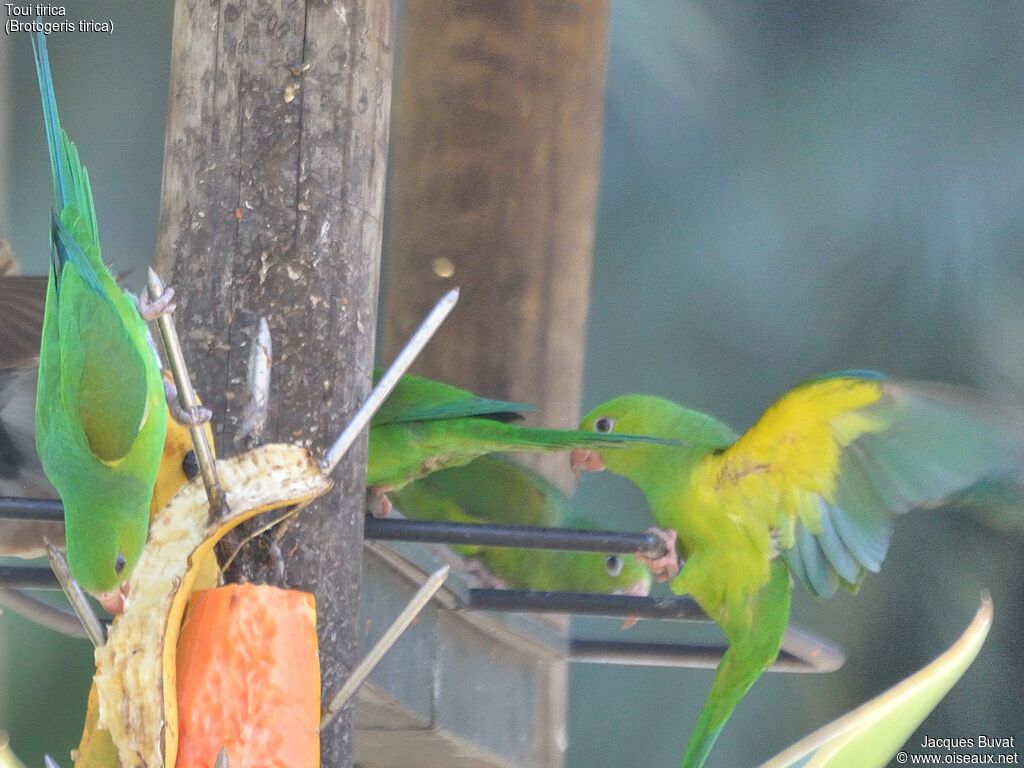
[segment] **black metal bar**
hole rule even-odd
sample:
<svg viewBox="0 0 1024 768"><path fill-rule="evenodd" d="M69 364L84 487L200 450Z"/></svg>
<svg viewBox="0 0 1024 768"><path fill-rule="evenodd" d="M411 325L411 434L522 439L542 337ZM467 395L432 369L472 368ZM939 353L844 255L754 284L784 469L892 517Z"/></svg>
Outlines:
<svg viewBox="0 0 1024 768"><path fill-rule="evenodd" d="M367 515L364 528L364 538L374 540L412 541L434 543L491 546L497 547L578 551L593 551L607 553L633 553L641 551L656 557L664 554L664 545L658 537L650 533L639 533L507 525L474 524L373 517Z"/></svg>
<svg viewBox="0 0 1024 768"><path fill-rule="evenodd" d="M722 647L685 644L584 639L574 638L570 640L569 660L573 662L666 667L713 668L717 666L726 648ZM819 641L820 649L811 657L804 657L784 647L775 663L767 670L774 672L807 673L821 673L833 671L839 668L845 660L843 653L824 642Z"/></svg>
<svg viewBox="0 0 1024 768"><path fill-rule="evenodd" d="M7 519L31 521L58 522L64 522L63 507L59 500L31 498L5 497L0 496L0 518Z"/></svg>
<svg viewBox="0 0 1024 768"><path fill-rule="evenodd" d="M494 589L470 589L468 609L472 610L520 613L547 613L642 618L699 622L712 622L693 599L685 597L647 597L623 595Z"/></svg>
<svg viewBox="0 0 1024 768"><path fill-rule="evenodd" d="M0 587L5 588L36 589L56 590L61 588L50 568L34 567L0 566Z"/></svg>

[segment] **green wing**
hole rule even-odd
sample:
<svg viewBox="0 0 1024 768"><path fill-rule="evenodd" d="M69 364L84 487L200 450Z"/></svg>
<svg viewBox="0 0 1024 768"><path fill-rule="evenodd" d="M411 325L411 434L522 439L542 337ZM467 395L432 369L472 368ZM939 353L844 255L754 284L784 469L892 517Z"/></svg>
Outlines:
<svg viewBox="0 0 1024 768"><path fill-rule="evenodd" d="M455 522L596 528L560 490L537 473L511 460L494 456L483 456L463 466L437 471L393 493L392 498L398 509L411 518ZM474 547L456 547L460 554L479 557L491 573L511 588L605 593L629 591L633 594L648 594L651 574L631 556L592 553Z"/></svg>
<svg viewBox="0 0 1024 768"><path fill-rule="evenodd" d="M814 500L820 511L820 530L813 530L803 522L797 523L794 546L782 553L794 574L815 596L830 597L840 585L855 589L866 571L878 572L887 552L895 517L914 508L937 503L988 478L1019 470L1024 452L1024 428L1018 415L1004 412L969 391L945 385L883 381L880 400L863 409L864 416L886 428L861 434L841 450L834 489L829 498L815 493Z"/></svg>
<svg viewBox="0 0 1024 768"><path fill-rule="evenodd" d="M466 417L486 417L502 421L520 418L520 413L534 410L532 405L482 398L462 389L418 376L406 375L400 381L384 404L373 417L372 424L379 425L439 420ZM375 384L382 373L378 368L373 376Z"/></svg>

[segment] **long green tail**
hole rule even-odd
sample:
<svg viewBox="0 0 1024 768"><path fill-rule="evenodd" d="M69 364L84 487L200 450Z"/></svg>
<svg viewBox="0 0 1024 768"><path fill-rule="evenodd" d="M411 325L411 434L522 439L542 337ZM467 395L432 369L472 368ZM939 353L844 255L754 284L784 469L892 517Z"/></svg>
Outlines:
<svg viewBox="0 0 1024 768"><path fill-rule="evenodd" d="M753 622L748 632L730 638L730 646L718 666L713 684L689 741L680 768L699 768L703 766L719 735L735 708L761 674L777 657L788 622L791 592L788 569L781 560L773 561L771 578L758 597L758 602L754 610Z"/></svg>
<svg viewBox="0 0 1024 768"><path fill-rule="evenodd" d="M81 163L76 147L63 130L60 123L45 38L43 33L33 33L32 42L44 118L51 168L53 192L53 252L55 276L59 276L62 265L69 261L74 263L83 278L94 290L104 293L97 273L104 270L98 246L98 229L92 193L87 171Z"/></svg>

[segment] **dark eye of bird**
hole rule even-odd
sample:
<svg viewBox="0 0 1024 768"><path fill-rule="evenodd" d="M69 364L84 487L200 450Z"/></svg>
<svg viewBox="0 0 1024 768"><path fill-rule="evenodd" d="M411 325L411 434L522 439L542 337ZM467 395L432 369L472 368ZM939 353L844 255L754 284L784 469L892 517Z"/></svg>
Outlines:
<svg viewBox="0 0 1024 768"><path fill-rule="evenodd" d="M114 568L116 574L120 574L124 570L126 563L125 558L123 554L119 553L116 558Z"/></svg>
<svg viewBox="0 0 1024 768"><path fill-rule="evenodd" d="M608 555L605 561L606 570L609 575L616 578L621 572L623 567L623 562L620 556L612 554L614 555Z"/></svg>
<svg viewBox="0 0 1024 768"><path fill-rule="evenodd" d="M595 428L597 432L604 433L610 432L614 426L614 420L607 417L599 417L595 423Z"/></svg>
<svg viewBox="0 0 1024 768"><path fill-rule="evenodd" d="M198 476L200 470L197 458L194 450L189 450L185 455L182 461L182 470L187 479L191 481Z"/></svg>

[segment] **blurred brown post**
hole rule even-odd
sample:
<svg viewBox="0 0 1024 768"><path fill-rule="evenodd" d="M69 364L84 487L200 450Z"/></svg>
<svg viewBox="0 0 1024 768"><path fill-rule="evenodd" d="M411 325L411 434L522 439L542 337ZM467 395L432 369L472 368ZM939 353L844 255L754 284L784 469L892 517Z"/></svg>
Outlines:
<svg viewBox="0 0 1024 768"><path fill-rule="evenodd" d="M329 444L368 393L372 366L392 70L392 13L390 0L235 0L219 3L179 0L176 5L157 270L178 290L177 319L187 359L201 396L212 409L220 454L234 453L251 441L236 441L248 398L246 379L250 343L261 315L270 323L274 352L269 416L259 441L303 441L320 451ZM247 546L228 576L312 590L317 597L324 692L334 689L354 663L365 488L365 444L358 443L334 473L338 488L313 508L302 513L282 543L284 572L273 570L265 540ZM351 716L338 718L321 736L323 765L343 766L351 764Z"/></svg>
<svg viewBox="0 0 1024 768"><path fill-rule="evenodd" d="M490 396L534 403L538 411L529 421L547 426L575 427L580 400L591 255L599 173L608 15L608 0L549 2L537 0L409 0L406 5L396 96L389 220L383 360L390 358L426 312L442 286L461 286L460 305L417 365L416 371ZM542 461L543 470L567 488L572 484L566 457L557 455Z"/></svg>
<svg viewBox="0 0 1024 768"><path fill-rule="evenodd" d="M461 286L460 304L418 363L415 371L489 396L535 403L533 423L574 428L579 414L591 256L599 174L608 13L608 0L549 2L538 0L408 0L404 17L395 106L395 135L392 152L383 361L391 359L443 286ZM536 728L546 750L545 767L560 765L565 723L566 664L552 661L548 669L548 709ZM566 455L557 454L538 461L544 472L568 489L572 482Z"/></svg>

